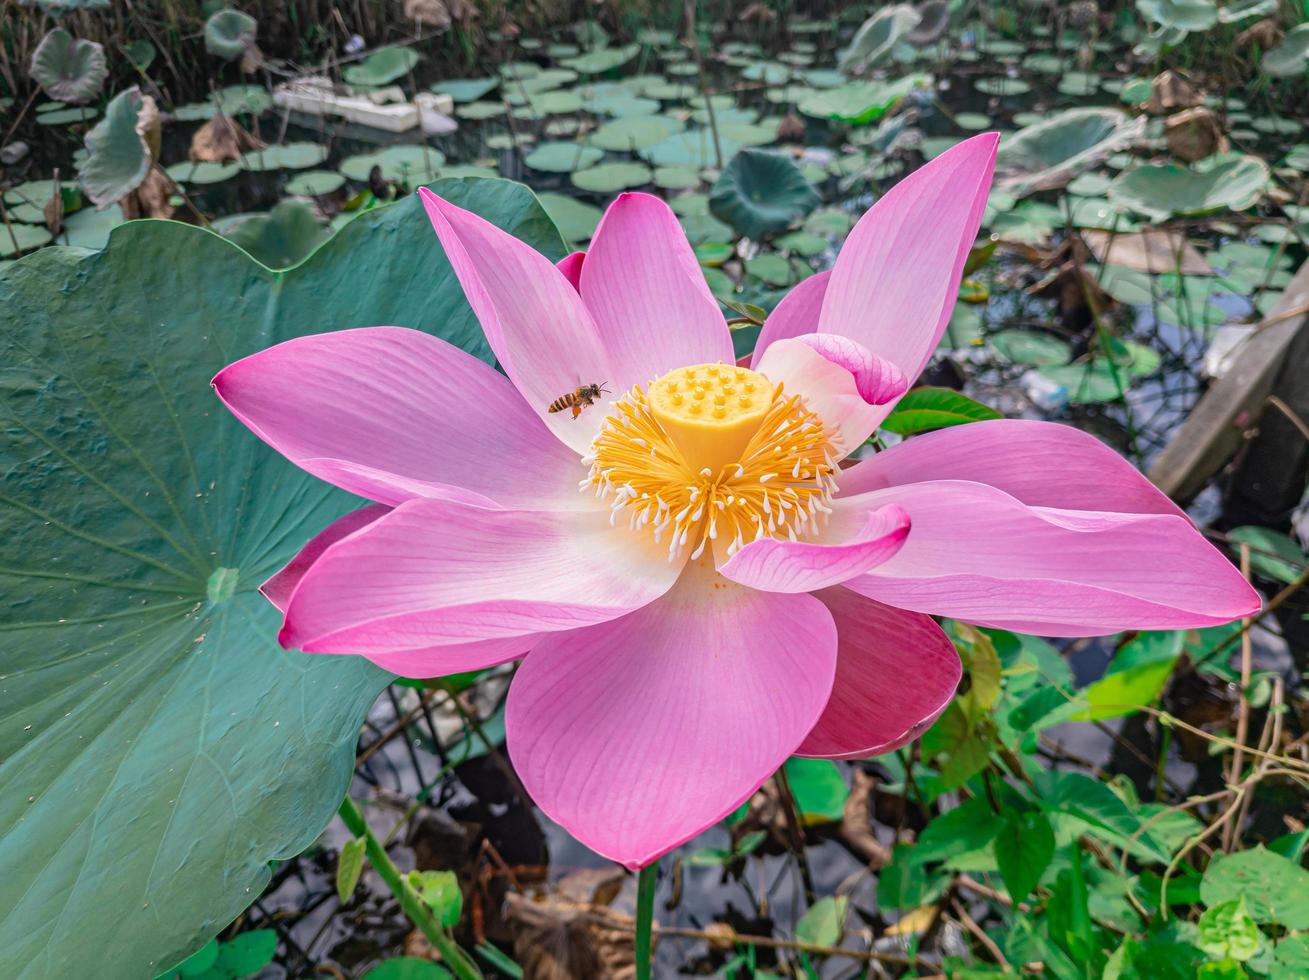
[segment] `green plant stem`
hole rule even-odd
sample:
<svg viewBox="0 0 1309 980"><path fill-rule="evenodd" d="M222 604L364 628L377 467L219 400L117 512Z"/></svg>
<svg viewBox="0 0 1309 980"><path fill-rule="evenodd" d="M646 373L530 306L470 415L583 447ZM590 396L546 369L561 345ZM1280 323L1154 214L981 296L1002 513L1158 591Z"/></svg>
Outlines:
<svg viewBox="0 0 1309 980"><path fill-rule="evenodd" d="M656 860L640 870L638 881L635 944L635 963L637 980L651 980L652 949L652 931L653 911L658 865Z"/></svg>
<svg viewBox="0 0 1309 980"><path fill-rule="evenodd" d="M369 827L358 805L347 795L342 801L338 813L342 820L353 835L364 838L367 859L399 902L406 915L440 954L443 962L460 980L482 980L482 974L470 957L435 919L431 911L391 859L382 844Z"/></svg>

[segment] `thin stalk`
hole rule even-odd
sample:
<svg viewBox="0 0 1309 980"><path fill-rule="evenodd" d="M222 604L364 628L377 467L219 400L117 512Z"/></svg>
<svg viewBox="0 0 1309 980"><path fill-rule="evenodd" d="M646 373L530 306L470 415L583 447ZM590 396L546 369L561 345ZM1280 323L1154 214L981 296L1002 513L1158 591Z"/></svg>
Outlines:
<svg viewBox="0 0 1309 980"><path fill-rule="evenodd" d="M652 959L652 933L653 909L659 862L655 861L639 870L635 942L635 964L637 980L650 980Z"/></svg>
<svg viewBox="0 0 1309 980"><path fill-rule="evenodd" d="M461 980L482 980L482 973L471 958L436 920L431 911L390 858L385 849L370 828L357 804L348 794L342 801L338 813L353 836L365 838L365 852L367 859L399 902L406 915L439 953L445 966Z"/></svg>

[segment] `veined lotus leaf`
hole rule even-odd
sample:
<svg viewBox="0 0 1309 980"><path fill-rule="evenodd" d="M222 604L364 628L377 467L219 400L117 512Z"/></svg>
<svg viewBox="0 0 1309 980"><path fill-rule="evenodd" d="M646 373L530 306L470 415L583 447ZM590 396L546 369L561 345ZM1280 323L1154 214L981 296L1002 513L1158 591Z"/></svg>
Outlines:
<svg viewBox="0 0 1309 980"><path fill-rule="evenodd" d="M51 99L67 103L84 103L99 93L107 76L107 65L102 45L88 40L76 39L64 28L55 28L45 35L33 54L30 69L31 76Z"/></svg>
<svg viewBox="0 0 1309 980"><path fill-rule="evenodd" d="M38 248L51 242L53 237L44 225L12 222L8 226L0 227L0 258L7 259L19 254Z"/></svg>
<svg viewBox="0 0 1309 980"><path fill-rule="evenodd" d="M748 148L736 154L719 177L710 194L710 208L714 216L731 225L739 234L757 240L782 230L810 214L820 203L819 195L788 155Z"/></svg>
<svg viewBox="0 0 1309 980"><path fill-rule="evenodd" d="M643 163L631 161L621 161L594 166L573 172L571 176L572 183L579 188L597 193L606 194L643 186L651 182L652 178L651 170Z"/></svg>
<svg viewBox="0 0 1309 980"><path fill-rule="evenodd" d="M562 65L585 75L599 75L625 64L637 55L642 48L638 43L630 45L593 50L577 56L560 60Z"/></svg>
<svg viewBox="0 0 1309 980"><path fill-rule="evenodd" d="M1286 77L1304 74L1309 67L1309 23L1302 23L1289 32L1278 45L1264 53L1260 64L1266 73L1278 77Z"/></svg>
<svg viewBox="0 0 1309 980"><path fill-rule="evenodd" d="M1262 194L1270 176L1268 165L1258 157L1236 154L1214 156L1192 168L1171 164L1148 164L1120 174L1109 186L1109 198L1139 213L1159 219L1174 215L1199 215L1227 208L1238 212L1253 206Z"/></svg>
<svg viewBox="0 0 1309 980"><path fill-rule="evenodd" d="M1206 31L1218 22L1218 9L1213 0L1136 0L1136 8L1148 21L1158 24L1167 29L1178 29L1186 31Z"/></svg>
<svg viewBox="0 0 1309 980"><path fill-rule="evenodd" d="M206 52L228 61L232 61L243 56L254 43L257 30L257 21L246 13L230 8L217 11L206 20L204 32Z"/></svg>
<svg viewBox="0 0 1309 980"><path fill-rule="evenodd" d="M318 220L312 207L299 201L289 200L280 202L267 214L248 215L224 222L215 222L215 229L267 268L277 270L288 269L300 263L331 235Z"/></svg>
<svg viewBox="0 0 1309 980"><path fill-rule="evenodd" d="M875 67L887 59L898 42L920 24L921 16L912 5L902 3L879 9L859 27L849 45L838 57L838 70L845 71Z"/></svg>
<svg viewBox="0 0 1309 980"><path fill-rule="evenodd" d="M711 127L695 127L673 134L656 144L637 152L654 166L689 166L699 168L718 166L715 144L721 152L724 163L741 148L738 144L720 134L716 145Z"/></svg>
<svg viewBox="0 0 1309 980"><path fill-rule="evenodd" d="M1038 191L1062 188L1081 173L1092 168L1113 154L1131 147L1143 138L1146 124L1144 117L1133 118L1115 108L1075 108L1060 112L1040 122L1024 128L1001 142L996 165L997 187L1019 198Z"/></svg>
<svg viewBox="0 0 1309 980"><path fill-rule="evenodd" d="M141 185L152 167L152 151L140 126L148 103L135 85L116 96L107 106L104 119L88 132L86 138L87 158L78 165L79 181L88 198L99 207L118 201Z"/></svg>
<svg viewBox="0 0 1309 980"><path fill-rule="evenodd" d="M685 124L679 119L663 115L647 115L618 118L605 123L593 132L589 138L591 144L602 149L616 151L638 151L648 148L685 129Z"/></svg>
<svg viewBox="0 0 1309 980"><path fill-rule="evenodd" d="M797 107L800 112L811 117L833 119L855 125L862 125L875 122L914 89L931 85L931 77L923 74L911 74L892 81L859 81L816 92L799 103Z"/></svg>
<svg viewBox="0 0 1309 980"><path fill-rule="evenodd" d="M241 169L258 172L282 169L307 169L321 164L328 157L328 148L324 145L306 141L271 145L259 149L246 151L239 160Z"/></svg>
<svg viewBox="0 0 1309 980"><path fill-rule="evenodd" d="M416 197L362 213L296 268L272 273L217 234L173 221L132 221L114 230L104 252L49 247L0 271L0 356L4 364L0 572L5 637L0 724L0 976L81 977L93 949L96 975L153 978L198 949L253 901L270 880L270 862L295 856L320 834L347 790L362 719L389 676L358 657L312 656L278 648L278 614L255 590L311 536L360 502L291 465L256 439L216 401L209 379L230 361L307 332L385 323L427 330L489 361L490 350ZM487 218L557 260L566 252L552 223L528 189L499 180L440 182L437 193Z"/></svg>
<svg viewBox="0 0 1309 980"><path fill-rule="evenodd" d="M386 85L410 72L420 59L420 55L410 47L387 46L375 50L359 63L347 66L343 69L342 76L345 82L350 85L368 88Z"/></svg>
<svg viewBox="0 0 1309 980"><path fill-rule="evenodd" d="M288 194L304 196L319 196L333 193L343 185L346 179L344 175L336 172L319 170L310 170L298 174L287 183L286 190Z"/></svg>
<svg viewBox="0 0 1309 980"><path fill-rule="evenodd" d="M339 166L339 172L349 179L366 182L373 166L380 167L384 179L409 184L416 178L419 183L435 180L439 170L446 162L445 154L438 150L425 144L396 144L374 153L363 154L346 158Z"/></svg>

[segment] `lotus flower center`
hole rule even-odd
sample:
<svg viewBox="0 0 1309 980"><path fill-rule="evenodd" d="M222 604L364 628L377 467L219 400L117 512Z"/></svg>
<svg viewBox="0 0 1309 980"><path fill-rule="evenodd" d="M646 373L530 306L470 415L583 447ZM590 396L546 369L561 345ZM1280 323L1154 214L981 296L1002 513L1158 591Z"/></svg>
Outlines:
<svg viewBox="0 0 1309 980"><path fill-rule="evenodd" d="M592 468L580 487L610 501L612 524L624 516L631 528L650 528L656 541L668 540L670 561L690 548L697 559L711 542L721 543L728 556L750 541L772 536L796 539L817 529L835 490L834 434L799 396L790 396L757 371L725 364L702 364L676 369L651 382L646 391L637 385L615 402L586 458Z"/></svg>

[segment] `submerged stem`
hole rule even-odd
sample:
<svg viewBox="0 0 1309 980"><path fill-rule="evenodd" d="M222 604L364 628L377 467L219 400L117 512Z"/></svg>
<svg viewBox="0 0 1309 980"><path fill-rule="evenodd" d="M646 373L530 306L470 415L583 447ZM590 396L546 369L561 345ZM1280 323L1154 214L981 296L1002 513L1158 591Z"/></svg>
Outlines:
<svg viewBox="0 0 1309 980"><path fill-rule="evenodd" d="M391 859L382 844L370 828L357 804L348 794L343 800L338 811L340 817L352 834L365 839L365 851L367 859L399 902L406 915L440 954L443 962L460 980L482 980L482 973L471 958L436 920L431 911Z"/></svg>
<svg viewBox="0 0 1309 980"><path fill-rule="evenodd" d="M651 980L652 945L652 926L655 889L657 880L658 862L656 861L644 867L639 871L635 942L635 963L637 980Z"/></svg>

